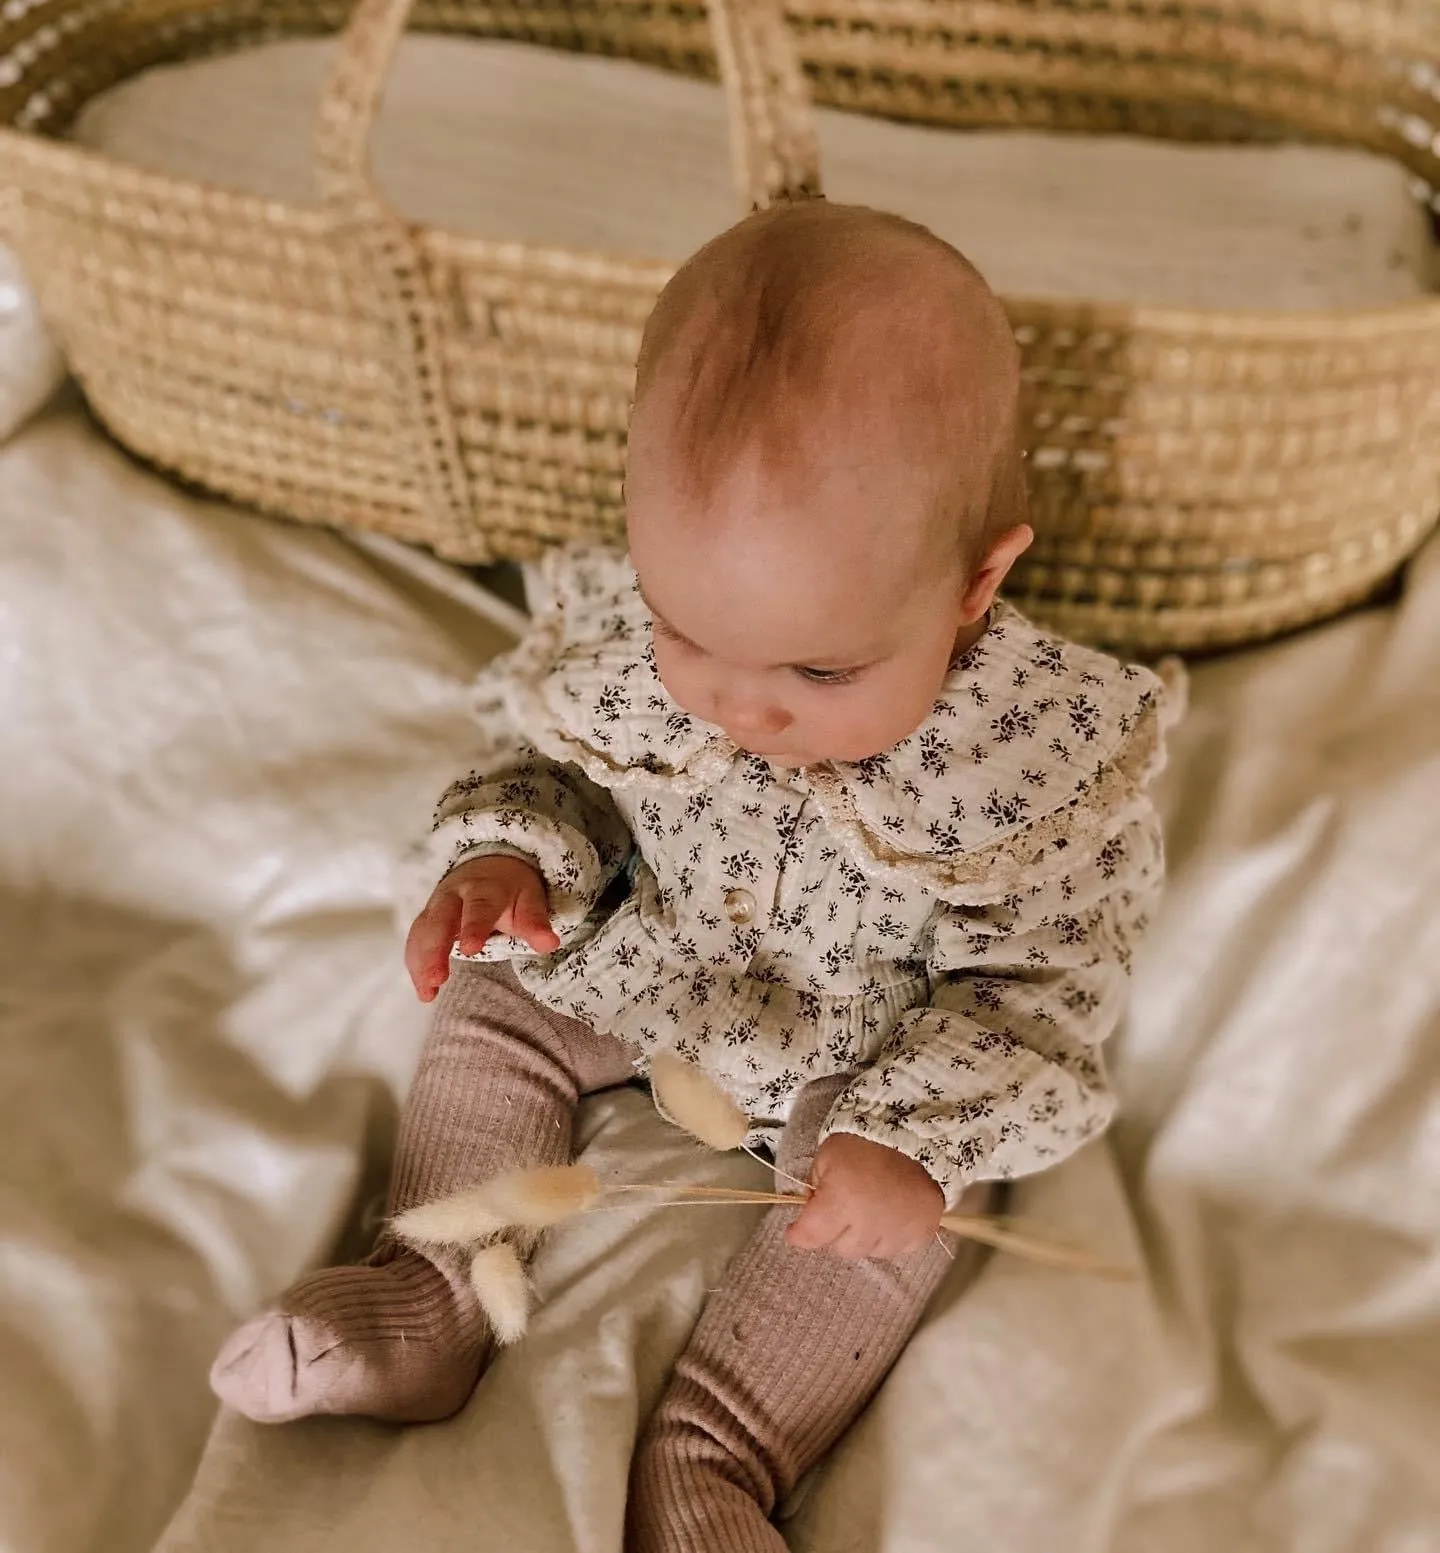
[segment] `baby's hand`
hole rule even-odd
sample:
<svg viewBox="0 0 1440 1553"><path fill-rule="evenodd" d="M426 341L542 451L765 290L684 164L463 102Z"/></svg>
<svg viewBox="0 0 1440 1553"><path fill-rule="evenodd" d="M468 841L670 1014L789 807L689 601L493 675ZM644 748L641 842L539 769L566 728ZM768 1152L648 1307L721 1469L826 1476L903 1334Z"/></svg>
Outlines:
<svg viewBox="0 0 1440 1553"><path fill-rule="evenodd" d="M935 1235L944 1211L944 1194L924 1168L899 1151L851 1134L837 1133L827 1138L816 1151L811 1172L812 1195L786 1234L790 1245L800 1249L826 1249L846 1258L892 1258L921 1247Z"/></svg>
<svg viewBox="0 0 1440 1553"><path fill-rule="evenodd" d="M464 954L478 954L494 931L521 939L539 954L549 954L559 947L559 939L551 927L545 884L538 872L528 863L508 855L485 856L460 864L442 879L408 933L405 955L406 967L421 1002L431 1002L448 977L450 953L455 946Z"/></svg>

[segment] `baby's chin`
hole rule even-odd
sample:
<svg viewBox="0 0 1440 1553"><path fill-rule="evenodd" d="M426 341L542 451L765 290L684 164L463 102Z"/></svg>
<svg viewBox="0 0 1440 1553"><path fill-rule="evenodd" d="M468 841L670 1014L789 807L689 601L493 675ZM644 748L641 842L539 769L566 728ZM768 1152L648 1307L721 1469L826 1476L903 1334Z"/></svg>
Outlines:
<svg viewBox="0 0 1440 1553"><path fill-rule="evenodd" d="M773 752L745 745L737 745L747 753L765 761L772 767L781 771L790 771L827 764L854 764L868 759L877 754L884 753L881 749L868 750L857 745L843 750L834 750L824 753L817 751L779 751Z"/></svg>
<svg viewBox="0 0 1440 1553"><path fill-rule="evenodd" d="M807 766L819 765L838 758L821 754L813 750L771 749L731 737L731 743L743 753L766 762L774 768L782 771L797 770Z"/></svg>
<svg viewBox="0 0 1440 1553"><path fill-rule="evenodd" d="M781 736L772 747L740 740L732 741L740 748L783 771L828 764L858 764L887 753L913 733L920 723L916 721L907 721L853 730L853 736L837 732L836 736L810 745L787 744Z"/></svg>

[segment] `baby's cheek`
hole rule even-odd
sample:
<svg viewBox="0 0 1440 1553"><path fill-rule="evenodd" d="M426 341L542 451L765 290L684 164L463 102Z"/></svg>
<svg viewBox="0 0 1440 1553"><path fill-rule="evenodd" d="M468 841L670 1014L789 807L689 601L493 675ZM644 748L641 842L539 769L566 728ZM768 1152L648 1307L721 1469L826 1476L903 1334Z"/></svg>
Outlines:
<svg viewBox="0 0 1440 1553"><path fill-rule="evenodd" d="M676 652L657 641L654 651L656 672L667 695L685 711L703 720L707 717L700 693L699 676Z"/></svg>
<svg viewBox="0 0 1440 1553"><path fill-rule="evenodd" d="M854 752L850 758L859 759L888 750L913 732L930 710L930 702L913 694L903 698L895 690L859 697L848 708L835 707L835 727L831 730L835 739L849 745Z"/></svg>
<svg viewBox="0 0 1440 1553"><path fill-rule="evenodd" d="M826 758L847 762L861 760L889 748L896 740L889 736L888 719L869 704L846 706L838 700L827 705L809 706L797 716L794 731L795 740L813 750L822 752Z"/></svg>
<svg viewBox="0 0 1440 1553"><path fill-rule="evenodd" d="M931 673L922 669L905 676L891 687L883 702L883 714L889 725L893 742L899 742L913 733L930 718L944 689L945 674L943 667L939 673Z"/></svg>

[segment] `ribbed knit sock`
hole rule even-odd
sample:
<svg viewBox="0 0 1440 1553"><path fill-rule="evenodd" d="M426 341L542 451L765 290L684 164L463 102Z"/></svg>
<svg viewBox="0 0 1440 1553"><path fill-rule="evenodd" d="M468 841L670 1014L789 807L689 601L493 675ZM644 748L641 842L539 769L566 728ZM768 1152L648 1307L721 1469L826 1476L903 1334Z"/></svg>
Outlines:
<svg viewBox="0 0 1440 1553"><path fill-rule="evenodd" d="M211 1368L211 1386L222 1400L257 1422L281 1422L317 1414L357 1414L401 1423L449 1417L467 1401L492 1347L488 1326L468 1283L468 1252L410 1251L387 1237L360 1266L324 1269L303 1279L230 1337ZM508 970L456 964L440 1000L403 1115L389 1200L392 1215L514 1169L569 1162L574 1111L579 1095L625 1081L631 1075L630 1054L621 1043L547 1011L524 994Z"/></svg>
<svg viewBox="0 0 1440 1553"><path fill-rule="evenodd" d="M796 1210L775 1209L729 1269L720 1289L711 1297L635 1455L627 1514L626 1553L784 1553L785 1545L771 1518L802 1475L829 1451L875 1393L912 1334L942 1278L974 1276L984 1259L984 1248L963 1242L953 1262L938 1243L896 1261L844 1261L830 1253L795 1251L783 1238ZM845 1078L810 1085L796 1107L777 1163L804 1180L820 1126ZM981 1211L986 1194L982 1188L964 1204L966 1211Z"/></svg>

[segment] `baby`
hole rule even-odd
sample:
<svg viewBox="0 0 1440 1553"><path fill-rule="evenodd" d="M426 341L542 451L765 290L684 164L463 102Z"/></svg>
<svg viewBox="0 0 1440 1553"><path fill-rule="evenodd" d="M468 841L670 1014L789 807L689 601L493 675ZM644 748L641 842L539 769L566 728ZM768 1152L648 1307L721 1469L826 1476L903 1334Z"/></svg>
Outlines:
<svg viewBox="0 0 1440 1553"><path fill-rule="evenodd" d="M1004 313L977 273L950 246L900 218L814 201L752 216L702 249L667 286L647 327L639 364L627 479L629 557L599 550L550 560L527 641L481 679L482 761L442 797L427 855L429 899L410 930L405 960L420 998L440 1001L403 1119L389 1206L394 1213L517 1167L568 1162L578 1098L627 1080L661 1049L699 1065L741 1104L781 1171L812 1186L803 1209L773 1209L710 1301L636 1452L626 1533L630 1553L776 1553L775 1507L853 1420L901 1352L941 1278L974 1274L936 1230L947 1208L984 1209L998 1183L1053 1165L1103 1129L1112 1110L1098 1049L1120 1017L1131 953L1162 870L1159 827L1144 788L1161 760L1163 695L1156 677L1038 630L996 596L1030 539L1018 431L1019 359ZM338 1412L396 1420L439 1420L464 1404L493 1346L460 1257L406 1249L386 1235L366 1264L311 1275L231 1338L212 1372L219 1396L259 1421Z"/></svg>

